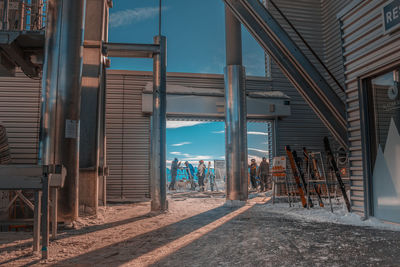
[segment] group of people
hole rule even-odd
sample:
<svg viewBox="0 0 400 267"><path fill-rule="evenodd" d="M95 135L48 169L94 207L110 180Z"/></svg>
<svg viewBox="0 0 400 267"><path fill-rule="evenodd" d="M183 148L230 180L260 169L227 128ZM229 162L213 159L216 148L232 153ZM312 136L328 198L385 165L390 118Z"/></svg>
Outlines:
<svg viewBox="0 0 400 267"><path fill-rule="evenodd" d="M268 162L264 156L259 166L258 167L257 163L255 159L251 159L251 163L249 167L250 184L252 189L257 190L258 186L257 181L257 177L259 178L260 190L262 192L271 189L271 184L269 172L270 167ZM205 190L206 166L203 160L200 160L198 165L196 174L198 181L199 191L201 192ZM172 162L171 167L171 181L169 185L169 190L175 190L176 179L181 163L176 157ZM185 164L191 187L190 190L196 190L196 184L194 179L195 175L195 169L192 164L187 161L183 164ZM210 181L211 191L213 191L214 181L214 176L212 173L209 177ZM211 163L210 161L209 166L210 168Z"/></svg>
<svg viewBox="0 0 400 267"><path fill-rule="evenodd" d="M200 160L197 169L196 177L197 176L198 180L199 192L203 192L205 189L206 166L203 160ZM169 190L173 190L175 189L176 179L181 163L176 157L172 162L171 167L171 182L169 186ZM195 170L192 164L191 164L187 161L185 162L186 170L187 174L188 174L191 187L191 190L196 190L196 184L194 179L195 175ZM210 181L211 191L213 191L214 181L214 175L210 173L209 177ZM211 162L210 161L209 164L209 168L211 164Z"/></svg>
<svg viewBox="0 0 400 267"><path fill-rule="evenodd" d="M269 170L270 166L265 157L263 157L261 162L259 166L258 167L255 159L251 159L251 163L249 166L250 171L249 172L250 178L250 182L252 189L257 189L257 181L256 177L259 177L260 187L260 191L262 192L271 189L271 183L269 174Z"/></svg>

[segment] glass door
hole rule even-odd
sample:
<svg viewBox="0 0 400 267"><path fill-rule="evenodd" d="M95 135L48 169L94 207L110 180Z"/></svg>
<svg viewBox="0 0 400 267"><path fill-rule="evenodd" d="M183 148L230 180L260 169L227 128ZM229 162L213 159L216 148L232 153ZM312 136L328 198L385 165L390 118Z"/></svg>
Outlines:
<svg viewBox="0 0 400 267"><path fill-rule="evenodd" d="M400 222L400 134L399 136L400 123L399 70L396 69L374 78L370 80L370 87L373 106L373 112L369 113L373 116L372 121L374 126L371 130L371 135L374 149L373 150L375 155L371 155L373 164L372 192L373 198L374 216L381 219L394 222Z"/></svg>

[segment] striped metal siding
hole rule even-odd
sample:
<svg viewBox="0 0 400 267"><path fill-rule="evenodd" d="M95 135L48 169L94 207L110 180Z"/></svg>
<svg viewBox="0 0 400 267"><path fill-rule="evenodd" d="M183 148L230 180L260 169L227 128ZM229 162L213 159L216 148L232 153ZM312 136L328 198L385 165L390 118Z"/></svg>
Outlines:
<svg viewBox="0 0 400 267"><path fill-rule="evenodd" d="M150 119L142 114L142 109L141 102L142 98L141 93L147 82L152 80L151 76L145 75L131 75L119 74L113 71L108 71L107 76L106 132L107 134L107 164L110 169L110 174L107 178L107 199L110 201L125 201L140 200L149 198L149 174L150 136Z"/></svg>
<svg viewBox="0 0 400 267"><path fill-rule="evenodd" d="M107 73L107 103L106 120L107 142L107 164L110 169L110 176L107 177L107 198L111 201L131 201L148 199L150 196L149 188L150 174L149 170L150 156L150 120L149 116L143 115L141 111L141 94L143 89L147 83L152 81L152 72L146 72L109 70ZM207 74L193 74L169 73L167 77L167 85L177 85L208 89L212 88L217 89L224 89L224 84L223 75ZM257 77L249 77L247 81L247 90L266 90L272 87L270 82L263 78Z"/></svg>
<svg viewBox="0 0 400 267"><path fill-rule="evenodd" d="M0 119L6 127L11 151L12 164L36 164L38 159L38 143L39 135L40 113L41 85L40 80L34 80L27 77L18 71L16 77L0 77Z"/></svg>
<svg viewBox="0 0 400 267"><path fill-rule="evenodd" d="M398 31L390 35L384 35L381 14L381 7L389 2L381 0L364 0L354 7L341 17L342 27L342 34L345 63L346 99L347 105L348 127L351 154L350 161L351 197L354 210L364 215L364 177L362 157L362 142L360 123L360 106L358 90L358 84L361 77L365 77L373 72L377 69L392 64L400 64L400 32Z"/></svg>
<svg viewBox="0 0 400 267"><path fill-rule="evenodd" d="M291 145L294 150L301 151L304 146L310 151L324 151L323 140L324 136L331 136L328 130L298 92L284 75L275 63L272 64L272 81L273 89L282 91L291 97L291 107L292 115L277 122L277 155L286 155L284 148L287 145ZM298 1L286 0L280 0L275 2L322 60L325 55L325 48L322 37L328 33L323 25L321 0L302 0ZM316 59L312 57L310 52L305 50L305 46L281 18L273 7L269 6L269 9L296 42L310 60L318 67ZM340 41L340 34L335 37ZM333 143L335 147L337 143Z"/></svg>
<svg viewBox="0 0 400 267"><path fill-rule="evenodd" d="M344 78L343 55L342 50L341 35L340 22L337 18L337 12L341 10L348 4L354 0L321 0L322 16L323 29L324 49L324 62L338 81L339 81L343 87L345 83ZM344 97L343 93L340 95Z"/></svg>

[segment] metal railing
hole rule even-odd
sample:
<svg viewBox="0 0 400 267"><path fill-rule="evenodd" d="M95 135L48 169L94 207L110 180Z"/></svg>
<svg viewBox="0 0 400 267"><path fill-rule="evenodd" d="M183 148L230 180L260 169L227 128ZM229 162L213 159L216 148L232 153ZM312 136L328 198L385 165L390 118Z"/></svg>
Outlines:
<svg viewBox="0 0 400 267"><path fill-rule="evenodd" d="M274 1L275 0L268 0L278 13L283 19L294 33L300 39L311 54L320 65L323 69L319 68L320 71L323 70L325 71L324 76L331 80L340 91L344 93L345 91L342 85L338 80L332 73L320 57L297 29L288 18L277 5Z"/></svg>
<svg viewBox="0 0 400 267"><path fill-rule="evenodd" d="M46 18L47 0L0 0L0 29L4 31L33 31L42 30L45 26Z"/></svg>

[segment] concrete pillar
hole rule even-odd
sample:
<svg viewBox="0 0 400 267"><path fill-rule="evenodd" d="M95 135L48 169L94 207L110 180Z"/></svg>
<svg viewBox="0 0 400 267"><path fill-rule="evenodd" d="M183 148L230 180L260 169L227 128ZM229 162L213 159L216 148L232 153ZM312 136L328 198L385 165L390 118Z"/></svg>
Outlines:
<svg viewBox="0 0 400 267"><path fill-rule="evenodd" d="M231 205L239 205L244 203L248 197L248 167L247 144L246 97L245 82L246 78L244 68L242 64L241 25L227 7L225 10L226 36L226 58L227 66L225 69L225 109L226 157L227 193L226 195L227 203Z"/></svg>
<svg viewBox="0 0 400 267"><path fill-rule="evenodd" d="M102 41L105 41L107 24L106 19L108 6L106 0L87 0L86 10L85 33L83 61L82 92L81 105L80 156L80 187L79 202L81 210L87 214L96 214L98 209L99 179L98 171L100 166L99 163L100 152L103 145L104 135L102 134L103 122L102 117L104 110L104 100L103 71Z"/></svg>
<svg viewBox="0 0 400 267"><path fill-rule="evenodd" d="M47 18L45 52L45 60L43 69L42 88L42 98L41 127L39 157L40 164L49 165L49 171L53 173L55 165L64 165L67 170L67 174L64 186L59 193L59 217L61 221L70 222L78 218L79 141L82 62L85 0L70 1L66 0L49 0L47 4Z"/></svg>
<svg viewBox="0 0 400 267"><path fill-rule="evenodd" d="M154 39L155 44L160 44L160 53L154 56L153 85L153 111L151 121L151 160L150 164L151 168L151 195L152 199L151 204L151 211L162 211L167 210L168 206L166 199L166 38L163 36L156 36Z"/></svg>

